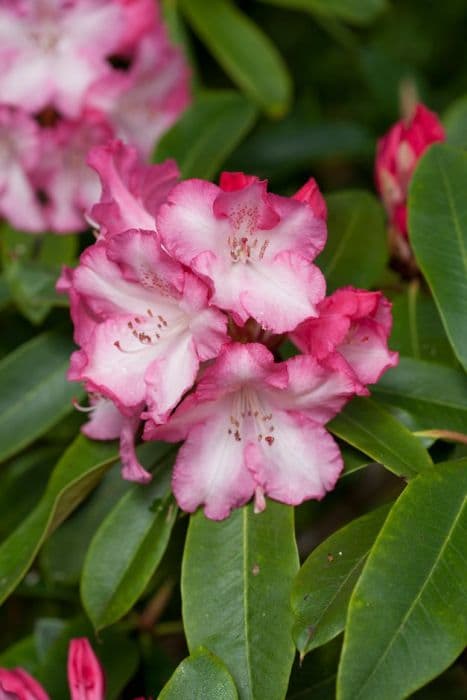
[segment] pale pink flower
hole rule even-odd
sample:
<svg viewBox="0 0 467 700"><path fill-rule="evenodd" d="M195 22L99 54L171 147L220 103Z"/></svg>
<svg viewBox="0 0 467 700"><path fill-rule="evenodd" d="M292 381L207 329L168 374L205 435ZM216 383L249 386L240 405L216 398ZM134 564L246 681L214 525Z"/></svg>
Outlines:
<svg viewBox="0 0 467 700"><path fill-rule="evenodd" d="M119 3L112 0L74 0L70 2L63 0L16 1L0 4L0 62L2 69L0 76L0 100L33 112L38 112L51 104L66 116L77 117L82 109L87 90L96 79L110 72L111 68L105 57L118 51L120 36L125 32L125 15Z"/></svg>
<svg viewBox="0 0 467 700"><path fill-rule="evenodd" d="M83 229L87 227L85 215L91 204L98 199L100 191L99 178L86 164L86 155L89 149L110 139L113 133L110 125L97 112L87 111L77 120L59 120L56 125L41 129L41 159L33 173L32 180L41 199L41 206L46 229L61 233L65 233Z"/></svg>
<svg viewBox="0 0 467 700"><path fill-rule="evenodd" d="M388 340L392 327L391 305L381 292L371 292L350 287L337 290L319 304L319 314L317 318L309 319L297 327L290 336L299 349L314 356L320 360L337 351L348 363L362 385L376 383L383 373L398 363L398 354L388 349ZM368 393L362 386L358 393L363 394Z"/></svg>
<svg viewBox="0 0 467 700"><path fill-rule="evenodd" d="M167 249L172 255L209 282L213 292L211 303L230 312L240 326L251 316L265 329L280 333L291 330L306 318L317 315L316 305L325 295L325 283L322 274L311 262L322 249L326 238L326 226L322 216L317 216L309 202L268 193L266 182L240 173L222 175L220 187L202 180L188 180L176 186L169 195L168 202L161 207L157 220L158 230Z"/></svg>
<svg viewBox="0 0 467 700"><path fill-rule="evenodd" d="M45 223L42 210L31 177L40 162L41 146L39 128L36 122L23 111L4 105L0 105L0 212L18 228L34 231L40 231L45 229Z"/></svg>
<svg viewBox="0 0 467 700"><path fill-rule="evenodd" d="M422 104L417 104L409 118L396 123L391 128L378 142L375 166L375 175L376 185L388 214L392 226L403 236L407 237L407 199L408 187L414 170L418 161L430 144L446 139L444 129L437 115L429 110Z"/></svg>
<svg viewBox="0 0 467 700"><path fill-rule="evenodd" d="M173 124L190 102L189 83L189 71L182 53L167 40L164 29L161 24L156 34L142 38L128 70L113 73L104 77L93 86L88 95L88 104L105 114L114 127L116 136L135 145L145 158L149 158L154 145Z"/></svg>
<svg viewBox="0 0 467 700"><path fill-rule="evenodd" d="M121 233L131 228L156 230L156 214L172 188L178 183L179 171L176 162L170 160L158 165L146 165L140 158L135 148L125 145L119 141L111 141L106 144L91 149L88 156L88 163L99 174L102 190L99 202L91 208L90 217L97 226L101 237Z"/></svg>
<svg viewBox="0 0 467 700"><path fill-rule="evenodd" d="M82 348L73 354L69 376L73 380L85 382L88 389L112 399L124 414L131 415L144 403L150 404L150 413L156 421L164 420L168 412L177 404L183 393L193 385L201 362L215 357L226 340L226 317L219 310L208 307L208 290L204 283L168 256L161 247L157 234L150 231L131 230L96 243L83 253L80 264L75 270L66 272L58 288L70 294L76 341Z"/></svg>
<svg viewBox="0 0 467 700"><path fill-rule="evenodd" d="M176 459L173 477L173 490L179 504L186 511L193 512L202 504L207 517L217 520L227 517L232 509L242 505L254 497L257 512L265 507L264 495L282 502L295 505L311 498L320 499L334 486L343 465L338 447L323 425L334 416L358 389L358 384L345 362L337 355L330 355L321 363L310 356L298 356L276 365L272 355L263 345L234 343L224 347L215 363L206 369L193 393L185 399L165 425L156 426L151 422L146 424L145 438L177 442L185 439Z"/></svg>

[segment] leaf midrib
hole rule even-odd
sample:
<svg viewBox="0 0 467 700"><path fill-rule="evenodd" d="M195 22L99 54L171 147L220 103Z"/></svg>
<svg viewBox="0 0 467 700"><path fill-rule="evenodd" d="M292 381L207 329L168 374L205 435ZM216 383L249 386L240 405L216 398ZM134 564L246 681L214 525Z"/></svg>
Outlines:
<svg viewBox="0 0 467 700"><path fill-rule="evenodd" d="M467 497L464 497L457 514L440 548L439 552L424 581L419 591L409 607L400 624L392 636L383 653L379 658L377 662L373 667L365 682L361 686L354 700L358 700L362 695L364 690L386 657L407 621L415 607L420 601L420 599L429 583L445 549L461 515L467 502Z"/></svg>

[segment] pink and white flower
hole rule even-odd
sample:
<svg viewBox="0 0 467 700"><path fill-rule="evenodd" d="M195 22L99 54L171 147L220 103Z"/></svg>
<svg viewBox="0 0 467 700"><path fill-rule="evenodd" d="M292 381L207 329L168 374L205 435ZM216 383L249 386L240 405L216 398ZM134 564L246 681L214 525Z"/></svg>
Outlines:
<svg viewBox="0 0 467 700"><path fill-rule="evenodd" d="M158 165L146 165L140 158L135 148L125 145L120 141L111 141L106 144L91 149L88 156L88 164L99 174L102 190L100 201L91 208L90 217L98 227L100 236L104 237L120 233L132 228L156 230L156 214L170 191L178 183L179 173L177 164L170 160Z"/></svg>
<svg viewBox="0 0 467 700"><path fill-rule="evenodd" d="M84 382L89 390L112 399L124 415L131 415L146 402L155 421L162 421L194 382L201 362L215 357L226 340L226 316L208 305L208 290L205 284L165 253L155 232L131 230L94 245L86 250L77 269L68 273L67 284L60 287L70 293L73 316L78 327L74 338L82 346L72 357L69 379Z"/></svg>
<svg viewBox="0 0 467 700"><path fill-rule="evenodd" d="M376 185L388 214L391 225L401 234L407 238L407 208L406 203L409 184L418 161L428 147L434 143L445 139L444 129L436 114L427 109L423 104L416 104L409 118L396 123L391 128L378 142L375 166L375 175Z"/></svg>
<svg viewBox="0 0 467 700"><path fill-rule="evenodd" d="M306 320L291 334L291 338L300 350L322 360L337 351L351 367L362 386L357 393L367 394L364 385L376 383L384 372L397 364L398 354L389 350L387 345L392 326L391 305L380 292L370 292L349 287L338 290L319 304L319 317Z"/></svg>
<svg viewBox="0 0 467 700"><path fill-rule="evenodd" d="M232 509L245 503L254 497L257 512L265 508L264 495L282 502L295 505L311 498L320 499L334 486L343 465L338 447L323 425L334 416L357 390L356 378L339 355L330 355L321 363L310 356L299 356L275 365L273 356L263 345L234 343L224 347L215 363L206 369L193 393L186 398L165 425L157 426L150 422L146 424L145 437L176 442L186 439L177 456L173 477L173 490L180 506L190 513L203 504L206 517L217 520L227 517Z"/></svg>
<svg viewBox="0 0 467 700"><path fill-rule="evenodd" d="M267 193L267 182L239 173L222 175L220 187L202 180L188 180L175 187L169 195L168 203L161 207L157 220L157 225L164 244L170 253L210 283L213 293L211 302L230 313L240 326L251 316L264 328L279 333L291 330L306 318L317 315L316 306L325 294L325 283L322 274L311 262L324 246L326 237L326 226L322 217L318 217L308 202Z"/></svg>

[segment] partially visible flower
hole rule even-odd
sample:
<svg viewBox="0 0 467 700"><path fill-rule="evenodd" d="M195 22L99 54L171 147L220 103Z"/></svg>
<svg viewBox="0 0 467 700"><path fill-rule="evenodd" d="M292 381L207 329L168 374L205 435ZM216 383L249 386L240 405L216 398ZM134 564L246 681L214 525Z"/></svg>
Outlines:
<svg viewBox="0 0 467 700"><path fill-rule="evenodd" d="M317 315L316 305L325 295L325 281L319 269L311 263L324 246L326 238L326 226L322 216L317 216L307 199L288 198L268 193L266 182L242 173L225 173L221 176L220 187L202 180L187 180L176 186L169 195L168 202L161 207L157 220L157 227L166 248L173 256L209 282L213 292L211 303L230 312L237 324L242 325L252 316L264 329L279 333L291 330L306 318Z"/></svg>
<svg viewBox="0 0 467 700"><path fill-rule="evenodd" d="M0 2L0 214L21 230L34 232L50 230L60 233L83 230L86 226L85 212L99 197L99 179L86 165L86 153L92 147L118 137L133 143L140 157L147 158L163 132L169 128L189 103L189 79L187 63L181 51L170 42L156 0L43 0L36 2Z"/></svg>
<svg viewBox="0 0 467 700"><path fill-rule="evenodd" d="M0 700L49 700L49 697L40 684L23 669L19 668L11 669L0 668Z"/></svg>
<svg viewBox="0 0 467 700"><path fill-rule="evenodd" d="M98 226L100 238L136 228L156 230L156 214L170 191L178 183L179 173L177 164L170 160L158 165L146 165L140 158L135 148L125 145L120 141L111 141L104 145L91 149L88 156L88 162L100 177L102 189L100 201L92 207L90 214L92 221Z"/></svg>
<svg viewBox="0 0 467 700"><path fill-rule="evenodd" d="M398 363L398 354L388 349L388 340L392 326L391 305L381 292L371 292L350 287L339 289L320 303L318 318L308 320L296 328L290 336L293 341L302 352L308 353L320 360L337 351L351 367L362 386L358 393L365 395L367 391L364 385L376 383L383 373Z"/></svg>
<svg viewBox="0 0 467 700"><path fill-rule="evenodd" d="M176 460L173 477L173 490L179 504L186 511L193 512L202 504L207 517L218 521L227 517L232 509L242 505L254 497L257 512L265 508L264 495L282 502L295 505L311 498L320 499L333 488L343 465L338 447L323 425L335 415L357 390L356 378L338 355L329 356L321 363L310 356L299 356L277 365L272 355L263 345L234 343L224 347L215 363L206 369L193 393L186 398L165 425L156 426L150 422L146 425L145 438L177 442L185 438Z"/></svg>
<svg viewBox="0 0 467 700"><path fill-rule="evenodd" d="M376 185L381 196L389 217L391 225L401 234L407 238L407 199L408 187L415 167L420 157L431 144L445 139L444 129L436 114L427 109L423 104L416 104L409 119L398 121L378 142L375 166L375 175Z"/></svg>
<svg viewBox="0 0 467 700"><path fill-rule="evenodd" d="M89 642L86 638L77 638L71 640L69 648L67 669L71 700L104 700L105 694L105 683L104 674L100 664Z"/></svg>
<svg viewBox="0 0 467 700"><path fill-rule="evenodd" d="M31 180L40 196L42 213L45 225L45 229L61 233L83 229L84 218L90 204L99 197L100 188L97 176L86 164L86 155L90 148L106 141L112 137L112 128L97 112L86 111L79 120L59 121L54 127L41 129L41 159L31 176Z"/></svg>
<svg viewBox="0 0 467 700"><path fill-rule="evenodd" d="M177 404L183 393L193 385L201 362L215 357L226 340L226 316L216 309L208 307L208 290L204 283L169 257L161 247L156 232L130 230L97 243L82 253L80 265L73 271L67 271L58 288L70 294L72 313L76 325L75 338L82 348L72 356L70 379L84 382L89 390L112 399L124 415L132 415L143 404L150 403L150 411L155 420L164 420L168 412Z"/></svg>
<svg viewBox="0 0 467 700"><path fill-rule="evenodd" d="M40 162L40 137L38 125L29 115L12 107L0 105L0 212L9 220L15 222L18 227L33 231L40 231L46 229L42 210L30 177Z"/></svg>
<svg viewBox="0 0 467 700"><path fill-rule="evenodd" d="M140 417L142 406L136 409L132 415L123 414L111 399L106 398L105 396L91 393L89 397L90 406L83 407L75 403L75 408L89 414L89 420L82 426L81 431L88 437L95 440L111 440L118 439L120 444L121 475L126 480L139 483L148 483L152 478L150 472L146 471L139 461L135 448L136 435L140 426Z"/></svg>

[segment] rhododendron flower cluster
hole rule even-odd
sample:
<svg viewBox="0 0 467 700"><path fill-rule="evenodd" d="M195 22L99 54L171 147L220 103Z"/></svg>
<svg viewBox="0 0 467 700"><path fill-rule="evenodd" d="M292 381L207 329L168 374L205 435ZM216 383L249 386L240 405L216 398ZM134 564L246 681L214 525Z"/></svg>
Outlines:
<svg viewBox="0 0 467 700"><path fill-rule="evenodd" d="M142 157L147 157L159 137L176 119L189 101L187 66L181 51L170 43L155 0L9 0L0 4L0 213L19 229L34 232L44 231L69 232L86 228L84 213L99 195L99 182L94 172L86 166L86 154L91 147L115 137L121 138L136 146Z"/></svg>
<svg viewBox="0 0 467 700"><path fill-rule="evenodd" d="M444 129L437 115L429 110L422 104L415 104L408 118L398 121L378 142L375 166L375 175L376 185L388 214L391 226L402 236L407 237L407 201L408 187L417 163L430 144L445 140Z"/></svg>
<svg viewBox="0 0 467 700"><path fill-rule="evenodd" d="M368 394L367 387L398 360L386 345L391 326L390 306L380 293L346 288L326 298L325 279L313 261L326 243L326 205L313 179L291 198L269 193L266 182L242 173L222 173L219 186L196 178L178 183L175 163L145 166L138 162L137 153L117 142L93 150L90 159L102 179L102 198L90 212L99 229L97 242L83 253L78 268L64 270L57 288L69 294L78 350L72 356L69 378L84 383L90 395L90 419L83 432L96 439L120 438L123 476L144 483L152 477L137 461L134 444L141 430L144 440L184 441L176 459L172 486L179 505L191 513L201 505L210 519L224 519L232 510L253 498L257 512L265 508L265 495L289 505L324 496L335 484L343 465L338 446L324 426L353 396ZM281 362L279 345L288 336L302 353Z"/></svg>
<svg viewBox="0 0 467 700"><path fill-rule="evenodd" d="M76 638L71 640L69 647L67 668L68 682L71 700L105 700L105 677L101 666L87 638ZM49 700L49 696L39 682L34 679L31 675L21 668L10 669L0 668L0 700ZM144 698L138 698L137 700L144 700Z"/></svg>

